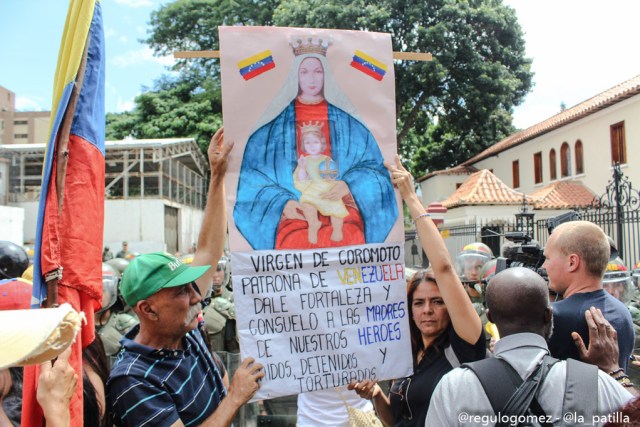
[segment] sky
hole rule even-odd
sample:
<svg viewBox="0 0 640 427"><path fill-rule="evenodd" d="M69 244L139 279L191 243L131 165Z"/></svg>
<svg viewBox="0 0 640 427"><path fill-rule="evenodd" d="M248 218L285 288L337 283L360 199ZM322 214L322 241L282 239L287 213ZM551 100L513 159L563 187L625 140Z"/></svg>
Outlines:
<svg viewBox="0 0 640 427"><path fill-rule="evenodd" d="M525 35L527 57L533 58L534 87L514 113L514 125L518 128L526 128L544 120L559 112L561 103L571 107L640 73L640 59L637 44L640 39L640 2L632 0L610 0L606 2L591 0L504 0L504 3L514 8ZM60 0L0 0L0 85L16 93L16 108L21 111L50 111L54 74L68 3ZM133 100L163 74L173 62L173 57L154 57L151 50L139 40L147 37L150 13L167 1L149 0L102 0L107 60L105 100L107 112L122 112L133 108Z"/></svg>

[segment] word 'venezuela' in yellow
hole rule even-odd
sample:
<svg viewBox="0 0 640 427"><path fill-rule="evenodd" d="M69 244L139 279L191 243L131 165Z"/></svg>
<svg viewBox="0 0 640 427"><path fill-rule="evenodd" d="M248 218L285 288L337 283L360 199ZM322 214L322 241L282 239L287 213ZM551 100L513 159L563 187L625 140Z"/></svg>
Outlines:
<svg viewBox="0 0 640 427"><path fill-rule="evenodd" d="M342 285L350 285L376 283L393 281L405 278L404 267L403 263L397 263L393 264L388 264L369 266L351 267L340 270L336 270Z"/></svg>

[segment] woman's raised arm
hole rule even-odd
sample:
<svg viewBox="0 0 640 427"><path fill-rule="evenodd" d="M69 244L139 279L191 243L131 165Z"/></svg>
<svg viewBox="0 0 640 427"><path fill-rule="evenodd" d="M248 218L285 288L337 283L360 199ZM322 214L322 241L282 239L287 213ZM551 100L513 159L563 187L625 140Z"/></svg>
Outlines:
<svg viewBox="0 0 640 427"><path fill-rule="evenodd" d="M423 248L431 265L443 299L447 307L452 323L457 335L470 344L475 344L483 331L481 321L473 306L471 301L457 275L448 251L438 229L427 213L416 193L412 176L402 165L398 156L395 155L395 164L384 163L391 175L392 182L399 191L410 212L411 217L414 221Z"/></svg>

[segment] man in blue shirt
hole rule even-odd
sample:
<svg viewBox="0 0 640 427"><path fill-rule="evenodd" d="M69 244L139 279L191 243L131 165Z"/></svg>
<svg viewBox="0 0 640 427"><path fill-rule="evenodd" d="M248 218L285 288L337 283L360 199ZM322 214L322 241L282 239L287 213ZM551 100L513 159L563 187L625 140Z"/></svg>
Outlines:
<svg viewBox="0 0 640 427"><path fill-rule="evenodd" d="M562 224L556 228L545 246L544 254L546 259L543 267L547 270L550 289L562 295L564 299L553 304L554 329L548 343L551 355L560 359L574 358L579 361L579 355L572 334L577 332L588 347L589 331L585 318L585 313L591 306L600 309L605 317L617 332L619 349L619 366L626 370L628 362L634 346L634 330L630 313L626 306L603 289L602 278L608 264L610 253L610 246L606 234L595 224L585 221L575 221Z"/></svg>
<svg viewBox="0 0 640 427"><path fill-rule="evenodd" d="M251 358L245 359L235 373L229 392L224 387L221 375L197 327L202 298L208 291L212 276L211 265L216 265L223 252L226 229L226 210L224 190L224 177L227 167L227 159L233 143L223 143L223 133L221 129L213 137L208 151L211 170L211 182L196 254L190 266L169 254L160 252L142 255L132 260L123 275L120 287L123 298L139 317L141 323L124 336L122 342L123 347L113 367L106 387L108 407L113 413L114 423L118 426L189 426L194 425L229 426L239 408L251 398L259 388L259 381L264 375L262 367Z"/></svg>

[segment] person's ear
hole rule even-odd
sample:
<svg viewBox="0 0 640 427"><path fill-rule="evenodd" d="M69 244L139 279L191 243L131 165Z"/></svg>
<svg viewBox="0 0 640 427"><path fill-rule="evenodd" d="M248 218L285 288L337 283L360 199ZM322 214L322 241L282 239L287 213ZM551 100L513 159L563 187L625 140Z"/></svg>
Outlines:
<svg viewBox="0 0 640 427"><path fill-rule="evenodd" d="M488 309L486 309L485 313L487 318L489 322L494 323L495 323L492 318L491 315L490 310Z"/></svg>
<svg viewBox="0 0 640 427"><path fill-rule="evenodd" d="M544 319L545 325L551 323L553 315L553 312L551 307L547 307L545 308Z"/></svg>
<svg viewBox="0 0 640 427"><path fill-rule="evenodd" d="M581 261L580 257L576 254L570 254L568 257L568 268L570 272L574 272L578 270L580 266L581 262Z"/></svg>
<svg viewBox="0 0 640 427"><path fill-rule="evenodd" d="M137 303L136 304L137 311L143 316L151 320L158 320L158 316L153 307L148 300L142 300Z"/></svg>

